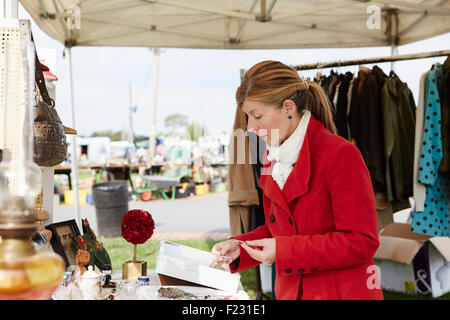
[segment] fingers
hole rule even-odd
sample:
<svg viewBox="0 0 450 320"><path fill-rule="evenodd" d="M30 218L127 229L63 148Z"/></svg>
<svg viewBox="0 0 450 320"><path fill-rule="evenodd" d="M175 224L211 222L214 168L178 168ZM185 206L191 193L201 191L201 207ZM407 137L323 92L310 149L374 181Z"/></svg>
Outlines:
<svg viewBox="0 0 450 320"><path fill-rule="evenodd" d="M222 251L222 247L220 246L220 242L219 244L214 245L211 251L212 254L216 256L220 256Z"/></svg>
<svg viewBox="0 0 450 320"><path fill-rule="evenodd" d="M240 246L252 257L252 258L261 262L262 262L265 260L264 253L263 251L258 249L254 249L247 245L244 244Z"/></svg>
<svg viewBox="0 0 450 320"><path fill-rule="evenodd" d="M217 244L213 246L211 252L215 257L213 258L216 263L220 264L224 264L224 263L228 264L232 262L239 254L238 252L235 252L238 247L234 248L234 246L235 246L233 242L229 240L225 241Z"/></svg>
<svg viewBox="0 0 450 320"><path fill-rule="evenodd" d="M267 239L260 239L256 240L252 240L246 241L247 244L251 246L258 246L265 247L263 246L267 245Z"/></svg>
<svg viewBox="0 0 450 320"><path fill-rule="evenodd" d="M272 264L275 259L276 250L275 245L275 238L267 238L263 239L248 241L245 244L241 244L241 247L254 259L263 263L268 264Z"/></svg>
<svg viewBox="0 0 450 320"><path fill-rule="evenodd" d="M228 264L232 262L232 259L230 257L226 256L215 256L214 259L215 262L220 265L226 263L224 264Z"/></svg>

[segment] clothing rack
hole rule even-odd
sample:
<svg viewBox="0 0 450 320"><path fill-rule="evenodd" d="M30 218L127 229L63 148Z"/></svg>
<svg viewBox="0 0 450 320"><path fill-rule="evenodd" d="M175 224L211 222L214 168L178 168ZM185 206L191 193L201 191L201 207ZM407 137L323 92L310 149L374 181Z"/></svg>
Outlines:
<svg viewBox="0 0 450 320"><path fill-rule="evenodd" d="M340 61L310 64L291 66L298 71L309 70L347 66L359 65L398 61L419 59L435 57L446 56L450 55L450 50L445 50L441 51L438 51L410 54L372 58L353 60Z"/></svg>

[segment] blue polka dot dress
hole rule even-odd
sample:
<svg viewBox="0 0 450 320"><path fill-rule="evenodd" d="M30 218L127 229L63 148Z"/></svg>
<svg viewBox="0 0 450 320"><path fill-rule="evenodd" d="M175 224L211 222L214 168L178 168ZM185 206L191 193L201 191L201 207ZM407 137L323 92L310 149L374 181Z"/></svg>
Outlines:
<svg viewBox="0 0 450 320"><path fill-rule="evenodd" d="M426 186L426 197L424 205L424 211L420 212L413 210L413 217L411 225L411 231L434 236L450 236L450 180L448 176L439 173L438 169L442 159L441 112L440 98L438 89L443 77L442 65L437 63L430 72L426 83L424 117L424 128L418 176L419 182Z"/></svg>

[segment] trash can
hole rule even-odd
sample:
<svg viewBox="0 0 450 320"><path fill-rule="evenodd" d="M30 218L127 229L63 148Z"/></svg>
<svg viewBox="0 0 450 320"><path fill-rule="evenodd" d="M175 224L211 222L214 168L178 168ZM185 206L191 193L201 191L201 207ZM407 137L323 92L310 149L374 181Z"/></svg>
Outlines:
<svg viewBox="0 0 450 320"><path fill-rule="evenodd" d="M96 210L97 223L99 235L108 238L121 236L121 224L123 215L128 211L128 202L129 198L128 187L128 182L126 181L116 180L118 181L113 181L95 184L93 185L92 190L94 203Z"/></svg>

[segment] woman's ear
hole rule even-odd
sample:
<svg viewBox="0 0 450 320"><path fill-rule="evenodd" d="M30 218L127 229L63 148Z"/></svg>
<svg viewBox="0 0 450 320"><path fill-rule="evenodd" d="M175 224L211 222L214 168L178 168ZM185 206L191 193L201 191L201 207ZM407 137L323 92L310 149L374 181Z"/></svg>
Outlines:
<svg viewBox="0 0 450 320"><path fill-rule="evenodd" d="M285 112L287 116L293 116L296 110L296 106L294 102L290 99L288 99L283 102L283 112Z"/></svg>

